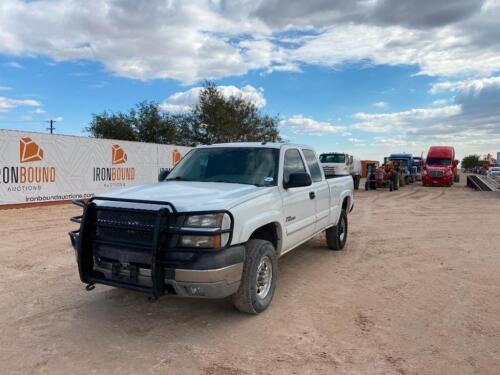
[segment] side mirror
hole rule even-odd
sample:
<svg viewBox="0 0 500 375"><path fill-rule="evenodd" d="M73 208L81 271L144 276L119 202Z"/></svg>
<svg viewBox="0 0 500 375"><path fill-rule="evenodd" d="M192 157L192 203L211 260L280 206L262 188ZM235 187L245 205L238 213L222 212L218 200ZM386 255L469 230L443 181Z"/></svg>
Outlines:
<svg viewBox="0 0 500 375"><path fill-rule="evenodd" d="M300 173L294 173L290 174L288 183L284 184L284 189L292 188L309 186L313 183L312 182L311 176L307 173L302 172Z"/></svg>
<svg viewBox="0 0 500 375"><path fill-rule="evenodd" d="M160 182L164 181L167 176L169 175L170 171L166 169L164 170L163 170L159 173L158 177L158 181Z"/></svg>

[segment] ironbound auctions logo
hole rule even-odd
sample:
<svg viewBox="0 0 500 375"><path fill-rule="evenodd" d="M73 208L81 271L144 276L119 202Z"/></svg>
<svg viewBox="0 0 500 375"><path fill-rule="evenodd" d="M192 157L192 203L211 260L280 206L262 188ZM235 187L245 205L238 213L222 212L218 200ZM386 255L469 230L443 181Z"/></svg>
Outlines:
<svg viewBox="0 0 500 375"><path fill-rule="evenodd" d="M135 168L119 167L93 167L93 180L96 181L112 182L113 181L131 181L135 180ZM122 147L118 145L112 145L112 165L126 164L127 160L127 155Z"/></svg>
<svg viewBox="0 0 500 375"><path fill-rule="evenodd" d="M0 182L7 184L34 184L53 183L56 179L56 168L53 166L24 166L3 166L0 170ZM44 152L42 148L29 137L20 138L19 149L19 156L20 164L42 161L44 157ZM15 190L21 190L19 187Z"/></svg>

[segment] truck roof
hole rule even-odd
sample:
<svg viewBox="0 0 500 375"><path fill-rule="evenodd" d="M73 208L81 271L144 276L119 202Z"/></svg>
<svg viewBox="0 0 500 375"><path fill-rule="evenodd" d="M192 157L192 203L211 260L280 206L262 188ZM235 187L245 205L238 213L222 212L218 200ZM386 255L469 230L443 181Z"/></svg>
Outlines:
<svg viewBox="0 0 500 375"><path fill-rule="evenodd" d="M390 153L389 158L396 157L412 158L413 157L412 154L406 153L394 153L396 154L391 154Z"/></svg>
<svg viewBox="0 0 500 375"><path fill-rule="evenodd" d="M429 149L427 157L429 157L429 155L432 155L432 157L454 157L454 148L450 146L431 146Z"/></svg>
<svg viewBox="0 0 500 375"><path fill-rule="evenodd" d="M268 142L236 142L232 143L221 143L209 145L200 145L196 148L210 148L225 147L229 148L231 147L235 147L244 148L242 147L253 148L257 147L260 148L267 148L280 149L283 147L294 147L312 149L312 147L306 145L282 143Z"/></svg>

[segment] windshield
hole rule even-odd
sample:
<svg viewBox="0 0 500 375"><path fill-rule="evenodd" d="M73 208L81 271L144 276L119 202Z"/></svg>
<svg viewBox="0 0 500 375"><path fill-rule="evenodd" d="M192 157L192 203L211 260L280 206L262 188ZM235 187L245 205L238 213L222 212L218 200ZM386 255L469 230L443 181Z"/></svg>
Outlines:
<svg viewBox="0 0 500 375"><path fill-rule="evenodd" d="M443 166L447 166L451 165L451 159L443 158L427 158L426 163L426 164L430 165Z"/></svg>
<svg viewBox="0 0 500 375"><path fill-rule="evenodd" d="M402 167L406 167L407 165L408 160L404 159L394 159L390 158L389 160L394 162L395 164L399 164L401 168Z"/></svg>
<svg viewBox="0 0 500 375"><path fill-rule="evenodd" d="M320 162L323 163L345 163L346 157L345 159L345 154L321 154L320 157Z"/></svg>
<svg viewBox="0 0 500 375"><path fill-rule="evenodd" d="M260 186L267 186L276 185L278 168L279 154L279 149L263 148L199 148L192 151L183 159L179 163L168 176L166 180L176 180L206 182L217 182L246 184Z"/></svg>

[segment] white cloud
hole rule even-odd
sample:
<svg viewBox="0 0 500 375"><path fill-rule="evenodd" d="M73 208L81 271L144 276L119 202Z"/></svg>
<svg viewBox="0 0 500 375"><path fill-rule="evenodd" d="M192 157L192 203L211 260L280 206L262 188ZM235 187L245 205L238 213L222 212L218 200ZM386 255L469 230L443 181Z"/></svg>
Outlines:
<svg viewBox="0 0 500 375"><path fill-rule="evenodd" d="M8 63L4 63L4 66L17 69L23 69L24 67L20 64L16 62L6 62Z"/></svg>
<svg viewBox="0 0 500 375"><path fill-rule="evenodd" d="M354 137L350 137L349 139L348 137L348 141L355 143L362 143L365 141L359 138Z"/></svg>
<svg viewBox="0 0 500 375"><path fill-rule="evenodd" d="M421 73L438 76L471 75L490 75L500 69L500 45L496 42L500 29L499 23L491 21L500 18L500 1L445 0L420 2L399 0L371 1L326 1L290 2L282 0L187 1L173 0L152 0L145 2L101 0L89 0L84 3L74 0L31 1L9 0L0 3L0 53L12 56L47 56L57 61L86 59L101 62L111 73L140 80L170 78L186 83L244 74L256 68L264 72L283 71L300 72L301 64L313 64L337 68L352 62L391 65L415 65Z"/></svg>
<svg viewBox="0 0 500 375"><path fill-rule="evenodd" d="M168 97L164 102L160 104L160 108L165 111L172 112L177 112L177 113L189 111L198 101L199 95L203 87L195 87L186 91L175 93ZM267 104L262 89L257 89L251 85L247 85L241 88L230 85L231 86L218 86L218 88L226 98L232 96L239 96L248 101L252 102L258 109L262 108Z"/></svg>
<svg viewBox="0 0 500 375"><path fill-rule="evenodd" d="M447 99L440 99L432 102L432 106L435 107L441 107L445 106L450 103L449 102Z"/></svg>
<svg viewBox="0 0 500 375"><path fill-rule="evenodd" d="M389 105L390 104L384 101L380 101L378 102L373 103L373 105L374 107L383 109L388 108Z"/></svg>
<svg viewBox="0 0 500 375"><path fill-rule="evenodd" d="M346 126L341 126L335 125L329 122L323 121L317 121L313 119L304 117L303 115L296 115L289 118L280 121L280 128L283 130L289 130L294 133L299 134L319 135L332 134L340 133L346 129Z"/></svg>
<svg viewBox="0 0 500 375"><path fill-rule="evenodd" d="M0 86L0 91L7 91L11 90L11 87L5 86Z"/></svg>
<svg viewBox="0 0 500 375"><path fill-rule="evenodd" d="M34 114L42 114L46 113L46 111L40 108L37 108L33 111L31 112Z"/></svg>
<svg viewBox="0 0 500 375"><path fill-rule="evenodd" d="M434 94L442 92L452 91L467 90L475 90L477 91L489 86L500 86L500 76L492 77L477 79L454 81L448 81L440 82L433 84L431 88L430 93Z"/></svg>
<svg viewBox="0 0 500 375"><path fill-rule="evenodd" d="M0 97L0 112L6 112L14 108L19 107L25 106L38 107L42 106L42 103L38 101L30 99L12 99L4 97Z"/></svg>
<svg viewBox="0 0 500 375"><path fill-rule="evenodd" d="M360 112L355 114L354 117L359 120L367 121L369 123L383 125L383 124L392 125L398 125L407 123L411 120L426 120L438 118L455 116L461 112L461 107L458 105L452 105L436 108L417 108L399 112L385 113L368 113Z"/></svg>

